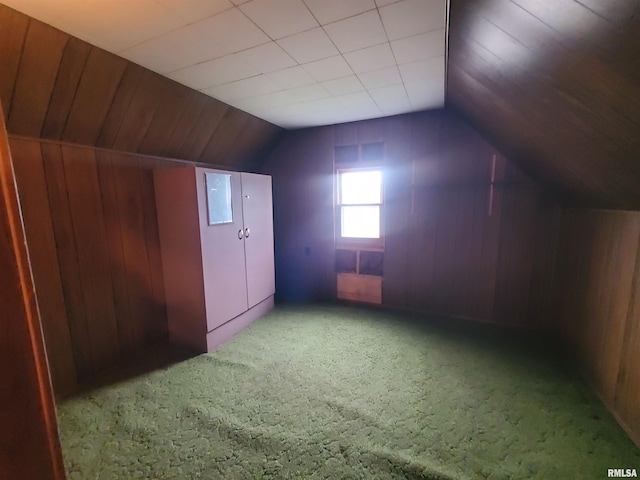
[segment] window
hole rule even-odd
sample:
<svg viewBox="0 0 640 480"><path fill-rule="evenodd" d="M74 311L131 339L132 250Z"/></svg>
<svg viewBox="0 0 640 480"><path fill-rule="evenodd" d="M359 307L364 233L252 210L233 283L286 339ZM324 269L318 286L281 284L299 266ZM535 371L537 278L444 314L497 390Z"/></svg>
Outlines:
<svg viewBox="0 0 640 480"><path fill-rule="evenodd" d="M337 170L338 187L337 211L339 219L338 230L340 239L382 239L381 213L382 197L382 169L355 169Z"/></svg>

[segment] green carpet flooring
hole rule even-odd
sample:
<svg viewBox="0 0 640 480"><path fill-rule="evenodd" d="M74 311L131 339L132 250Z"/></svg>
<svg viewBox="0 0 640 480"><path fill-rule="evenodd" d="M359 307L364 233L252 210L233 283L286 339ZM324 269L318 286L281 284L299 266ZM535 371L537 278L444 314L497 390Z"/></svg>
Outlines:
<svg viewBox="0 0 640 480"><path fill-rule="evenodd" d="M513 335L491 326L448 322L423 322L406 316L344 306L284 306L278 308L212 353L65 401L59 407L59 421L65 462L69 479L398 479L604 479L609 468L636 468L640 472L640 453L588 388L569 369L563 368L543 344L530 335Z"/></svg>

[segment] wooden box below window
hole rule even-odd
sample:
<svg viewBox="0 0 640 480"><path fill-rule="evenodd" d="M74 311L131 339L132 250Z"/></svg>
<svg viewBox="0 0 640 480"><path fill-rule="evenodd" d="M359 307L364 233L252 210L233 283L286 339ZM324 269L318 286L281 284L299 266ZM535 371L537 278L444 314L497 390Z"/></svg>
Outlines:
<svg viewBox="0 0 640 480"><path fill-rule="evenodd" d="M382 304L382 276L362 275L351 273L337 273L337 297L340 299L376 304Z"/></svg>

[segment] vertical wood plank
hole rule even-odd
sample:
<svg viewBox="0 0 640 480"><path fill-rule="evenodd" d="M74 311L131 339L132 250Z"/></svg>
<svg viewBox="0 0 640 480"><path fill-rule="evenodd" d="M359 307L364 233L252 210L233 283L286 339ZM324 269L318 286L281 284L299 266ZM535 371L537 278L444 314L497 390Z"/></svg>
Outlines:
<svg viewBox="0 0 640 480"><path fill-rule="evenodd" d="M113 287L109 265L107 238L95 155L92 150L73 147L63 146L62 151L65 176L74 235L77 249L78 267L82 284L83 299L86 313L86 325L93 369L98 369L105 366L118 357L119 351L117 325L115 314Z"/></svg>
<svg viewBox="0 0 640 480"><path fill-rule="evenodd" d="M60 31L35 20L30 22L24 46L10 111L8 117L7 128L13 133L36 137L40 136L51 97L64 48L68 40L69 36Z"/></svg>
<svg viewBox="0 0 640 480"><path fill-rule="evenodd" d="M92 47L86 64L71 108L62 139L69 142L91 145L95 145L106 117L111 107L115 93L124 73L127 64L125 60L96 47Z"/></svg>
<svg viewBox="0 0 640 480"><path fill-rule="evenodd" d="M42 130L42 137L52 139L59 139L62 137L72 103L76 93L82 72L85 66L91 47L90 45L74 37L70 37L67 43L63 54Z"/></svg>
<svg viewBox="0 0 640 480"><path fill-rule="evenodd" d="M144 72L143 68L135 64L127 63L121 82L119 84L111 106L103 124L101 130L96 146L112 149L124 117L128 110L129 106L141 80Z"/></svg>
<svg viewBox="0 0 640 480"><path fill-rule="evenodd" d="M167 92L172 83L155 73L148 70L144 70L135 92L132 96L128 107L120 125L113 144L113 149L124 151L138 151L157 110L162 103Z"/></svg>
<svg viewBox="0 0 640 480"><path fill-rule="evenodd" d="M130 315L127 321L131 327L130 333L133 334L133 344L139 347L148 344L152 334L154 322L162 320L153 318L153 291L149 267L143 206L141 195L140 169L125 156L114 154L112 160L117 198L117 206L121 229L121 238L124 262L119 265L111 263L113 269L122 269L126 274L126 284L129 301Z"/></svg>
<svg viewBox="0 0 640 480"><path fill-rule="evenodd" d="M0 437L0 478L36 478L46 480L63 480L65 476L58 436L55 409L41 327L26 241L4 122L4 115L0 108L0 269L3 273L0 300L0 308L5 318L3 322L3 333L0 337L0 375L3 380L0 390L0 422L3 426L3 433Z"/></svg>
<svg viewBox="0 0 640 480"><path fill-rule="evenodd" d="M49 204L41 150L39 142L13 139L11 146L28 244L46 346L52 380L56 394L60 397L66 396L74 391L77 381L70 334L59 268L53 228L53 221Z"/></svg>
<svg viewBox="0 0 640 480"><path fill-rule="evenodd" d="M191 130L189 136L180 148L181 158L195 161L200 158L212 135L226 116L230 107L216 100L209 98L206 102L204 107L197 121Z"/></svg>
<svg viewBox="0 0 640 480"><path fill-rule="evenodd" d="M2 75L0 75L0 101L5 117L8 115L12 101L18 70L29 23L29 18L3 5L0 5L0 43L0 65L2 65Z"/></svg>
<svg viewBox="0 0 640 480"><path fill-rule="evenodd" d="M191 131L195 128L203 110L207 104L207 97L194 92L189 92L185 102L183 111L171 132L167 132L167 141L164 149L162 155L174 158L190 158L187 154L182 152L182 147L191 135Z"/></svg>
<svg viewBox="0 0 640 480"><path fill-rule="evenodd" d="M118 198L117 185L119 178L117 174L117 168L112 165L111 153L97 150L96 157L107 242L109 254L109 264L113 289L115 312L119 349L124 354L133 352L139 345L137 344L136 323L139 319L131 312L128 288L128 275L125 263L123 243L123 236Z"/></svg>
<svg viewBox="0 0 640 480"><path fill-rule="evenodd" d="M640 259L638 242L640 238L640 214L636 212L624 212L564 209L562 213L563 220L558 250L556 301L560 313L561 331L566 342L586 376L605 402L614 412L634 441L640 444L640 427L638 411L640 399L640 346L638 312L639 298L637 294Z"/></svg>
<svg viewBox="0 0 640 480"><path fill-rule="evenodd" d="M61 150L60 146L44 143L42 147L43 159L49 204L52 219L55 219L53 226L61 280L67 315L66 319L70 334L75 368L78 379L82 378L91 371L92 363L92 358L83 293L78 261L76 241L74 233L64 168Z"/></svg>
<svg viewBox="0 0 640 480"><path fill-rule="evenodd" d="M229 165L234 163L236 151L236 144L238 137L245 135L245 128L249 124L251 117L235 109L228 109L227 112L220 123L212 134L207 144L198 159L199 161L212 164L224 164Z"/></svg>
<svg viewBox="0 0 640 480"><path fill-rule="evenodd" d="M146 330L144 339L151 343L161 340L167 339L168 334L167 327L167 315L164 286L159 235L153 178L153 169L141 169L139 174L142 209L144 220L145 239L149 268L151 296L146 298L151 303L149 311L151 316L145 320Z"/></svg>
<svg viewBox="0 0 640 480"><path fill-rule="evenodd" d="M186 100L189 95L189 90L185 87L176 83L171 82L167 82L167 87L164 93L164 97L156 112L142 141L139 146L138 151L145 154L152 155L161 155L164 151L169 141L170 133L174 131L177 124L180 119L187 104Z"/></svg>

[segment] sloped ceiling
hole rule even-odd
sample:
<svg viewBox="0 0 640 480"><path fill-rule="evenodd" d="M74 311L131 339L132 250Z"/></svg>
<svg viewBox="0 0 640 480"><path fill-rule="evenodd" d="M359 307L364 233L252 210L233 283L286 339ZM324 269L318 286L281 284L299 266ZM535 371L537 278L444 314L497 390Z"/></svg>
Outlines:
<svg viewBox="0 0 640 480"><path fill-rule="evenodd" d="M297 128L346 122L442 107L444 103L445 43L447 0L1 0L0 2L99 47L283 128Z"/></svg>
<svg viewBox="0 0 640 480"><path fill-rule="evenodd" d="M236 168L251 169L260 164L280 138L281 128L171 80L0 4L0 97L8 130L10 134L90 145L123 151L183 159Z"/></svg>
<svg viewBox="0 0 640 480"><path fill-rule="evenodd" d="M640 209L640 3L636 0L451 0L447 103L466 117L510 158L569 203L607 208Z"/></svg>

